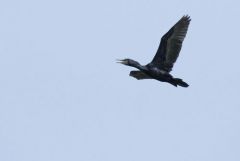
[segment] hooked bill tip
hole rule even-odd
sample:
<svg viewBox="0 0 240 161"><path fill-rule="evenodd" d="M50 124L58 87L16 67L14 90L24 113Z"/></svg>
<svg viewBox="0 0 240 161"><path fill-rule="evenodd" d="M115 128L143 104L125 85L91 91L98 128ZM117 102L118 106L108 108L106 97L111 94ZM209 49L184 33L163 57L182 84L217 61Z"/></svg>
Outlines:
<svg viewBox="0 0 240 161"><path fill-rule="evenodd" d="M122 63L123 61L124 60L118 59L116 59L116 63Z"/></svg>

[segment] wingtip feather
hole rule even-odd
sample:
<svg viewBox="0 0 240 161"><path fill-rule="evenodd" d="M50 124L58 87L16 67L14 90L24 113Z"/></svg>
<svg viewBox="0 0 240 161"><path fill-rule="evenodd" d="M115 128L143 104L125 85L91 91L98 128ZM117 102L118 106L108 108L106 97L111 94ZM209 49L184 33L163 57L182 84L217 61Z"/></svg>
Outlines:
<svg viewBox="0 0 240 161"><path fill-rule="evenodd" d="M187 14L183 16L182 19L184 19L186 21L190 22L191 20L190 16Z"/></svg>

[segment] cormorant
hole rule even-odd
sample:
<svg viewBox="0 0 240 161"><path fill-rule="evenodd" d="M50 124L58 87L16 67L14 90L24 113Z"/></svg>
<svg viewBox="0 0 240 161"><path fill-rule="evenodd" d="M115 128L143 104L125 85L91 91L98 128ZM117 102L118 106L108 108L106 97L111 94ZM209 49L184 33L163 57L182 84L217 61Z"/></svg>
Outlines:
<svg viewBox="0 0 240 161"><path fill-rule="evenodd" d="M155 79L159 81L166 82L167 82L177 87L177 86L188 87L189 85L181 79L179 78L174 78L170 73L173 67L173 66L177 59L181 49L183 41L186 35L190 21L191 21L190 16L186 15L181 18L161 39L161 41L158 49L152 61L148 64L144 66L139 63L136 61L129 59L118 60L118 63L122 63L122 64L134 67L140 70L132 71L131 71L129 75L139 80L144 79Z"/></svg>

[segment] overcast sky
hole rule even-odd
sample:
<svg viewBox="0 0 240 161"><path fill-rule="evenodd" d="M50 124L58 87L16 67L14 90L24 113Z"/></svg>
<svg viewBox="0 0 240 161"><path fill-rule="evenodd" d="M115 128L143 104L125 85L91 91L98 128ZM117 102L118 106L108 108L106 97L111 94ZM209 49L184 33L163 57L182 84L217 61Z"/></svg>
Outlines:
<svg viewBox="0 0 240 161"><path fill-rule="evenodd" d="M1 0L0 6L0 161L7 161L240 161L240 75L239 52L240 4L239 0L203 0L199 1L187 0L92 0ZM151 61L158 47L161 36L165 33L185 14L191 15L192 20L180 56L171 73L176 77L181 78L189 84L188 88L175 87L169 84L151 80L137 80L128 76L132 68L115 63L116 58L132 58L145 65Z"/></svg>

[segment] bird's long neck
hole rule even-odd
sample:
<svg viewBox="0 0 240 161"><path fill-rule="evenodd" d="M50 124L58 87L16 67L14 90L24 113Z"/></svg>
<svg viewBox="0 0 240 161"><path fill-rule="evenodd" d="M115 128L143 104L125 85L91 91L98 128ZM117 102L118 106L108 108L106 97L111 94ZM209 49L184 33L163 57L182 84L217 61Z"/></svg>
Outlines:
<svg viewBox="0 0 240 161"><path fill-rule="evenodd" d="M138 63L134 64L132 64L132 67L134 67L142 71L146 71L147 69L147 67L142 65Z"/></svg>

